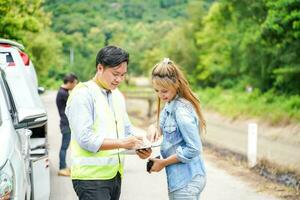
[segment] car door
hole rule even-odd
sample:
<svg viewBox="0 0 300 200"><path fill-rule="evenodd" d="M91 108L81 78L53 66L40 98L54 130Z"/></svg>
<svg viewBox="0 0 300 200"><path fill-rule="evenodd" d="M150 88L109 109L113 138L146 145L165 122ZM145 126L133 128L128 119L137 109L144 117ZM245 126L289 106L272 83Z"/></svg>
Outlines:
<svg viewBox="0 0 300 200"><path fill-rule="evenodd" d="M24 145L29 143L29 138L22 134L18 133L15 127L16 119L16 111L14 105L13 105L9 96L3 76L4 74L0 67L0 153L0 199L6 199L6 198L18 200L24 200L26 196L29 197L31 192L30 185L30 179L28 167L29 167L29 162L28 155L23 151Z"/></svg>

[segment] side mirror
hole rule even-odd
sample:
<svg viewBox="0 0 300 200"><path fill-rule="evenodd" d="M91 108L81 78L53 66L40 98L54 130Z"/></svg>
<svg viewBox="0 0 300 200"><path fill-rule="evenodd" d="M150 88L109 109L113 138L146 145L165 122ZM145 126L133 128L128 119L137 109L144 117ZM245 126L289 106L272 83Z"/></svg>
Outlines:
<svg viewBox="0 0 300 200"><path fill-rule="evenodd" d="M45 88L43 87L38 87L38 94L43 94L45 92Z"/></svg>

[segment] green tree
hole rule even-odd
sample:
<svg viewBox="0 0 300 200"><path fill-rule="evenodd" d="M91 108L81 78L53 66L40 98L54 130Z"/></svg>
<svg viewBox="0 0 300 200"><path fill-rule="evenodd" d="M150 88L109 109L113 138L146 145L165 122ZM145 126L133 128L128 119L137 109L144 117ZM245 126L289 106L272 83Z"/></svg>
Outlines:
<svg viewBox="0 0 300 200"><path fill-rule="evenodd" d="M148 59L148 55L157 55L156 61L162 59L162 55L153 54L152 51L157 52L162 52L169 56L174 56L174 60L182 62L189 63L191 62L191 55L188 55L189 49L193 49L183 45L179 52L172 51L172 47L176 41L176 34L172 34L174 29L178 33L182 34L185 38L188 34L176 27L182 25L184 22L178 19L187 17L185 7L190 0L170 1L167 7L161 7L160 1L119 0L115 1L111 0L107 1L92 0L88 1L79 1L71 0L53 1L47 0L45 6L47 11L52 12L53 18L52 29L59 33L59 37L63 45L64 62L64 66L74 72L78 72L81 79L86 80L94 69L94 60L98 49L108 44L112 44L120 46L129 51L130 55L130 64L129 73L134 75L147 74L154 62ZM74 50L74 63L72 66L68 63L68 59L70 52L70 48ZM182 38L184 42L190 46L194 43ZM190 59L186 62L184 57ZM144 61L149 60L148 65Z"/></svg>
<svg viewBox="0 0 300 200"><path fill-rule="evenodd" d="M49 69L59 69L60 65L62 64L60 56L60 51L61 45L56 36L49 28L51 21L50 14L45 12L42 7L42 0L0 0L0 33L1 37L18 41L25 45L26 51L30 56L35 66L41 82L44 84L48 77L48 73Z"/></svg>
<svg viewBox="0 0 300 200"><path fill-rule="evenodd" d="M268 10L268 14L266 19L262 27L262 37L267 45L275 49L272 54L272 59L273 59L271 71L272 75L275 79L274 86L281 91L287 92L288 91L300 94L300 88L298 87L300 84L300 16L300 0L278 0L272 1L268 0L267 3Z"/></svg>
<svg viewBox="0 0 300 200"><path fill-rule="evenodd" d="M23 36L24 32L38 32L42 30L48 26L50 22L50 16L44 12L41 6L42 0L29 1L31 0L0 0L0 33L2 37L7 38L19 40L21 41L24 40Z"/></svg>

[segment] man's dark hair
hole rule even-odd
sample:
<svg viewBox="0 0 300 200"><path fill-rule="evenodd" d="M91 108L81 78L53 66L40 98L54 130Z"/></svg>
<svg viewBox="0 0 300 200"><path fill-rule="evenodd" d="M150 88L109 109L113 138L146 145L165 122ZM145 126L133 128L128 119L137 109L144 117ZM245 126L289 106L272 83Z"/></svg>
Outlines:
<svg viewBox="0 0 300 200"><path fill-rule="evenodd" d="M70 74L66 74L63 79L64 84L68 83L69 82L73 83L75 80L78 80L78 77L73 73L68 73Z"/></svg>
<svg viewBox="0 0 300 200"><path fill-rule="evenodd" d="M124 50L123 49L116 46L110 45L100 49L100 50L97 55L96 60L96 69L99 63L100 64L104 66L104 68L111 67L115 67L119 65L124 62L127 62L128 65L129 61L129 53Z"/></svg>

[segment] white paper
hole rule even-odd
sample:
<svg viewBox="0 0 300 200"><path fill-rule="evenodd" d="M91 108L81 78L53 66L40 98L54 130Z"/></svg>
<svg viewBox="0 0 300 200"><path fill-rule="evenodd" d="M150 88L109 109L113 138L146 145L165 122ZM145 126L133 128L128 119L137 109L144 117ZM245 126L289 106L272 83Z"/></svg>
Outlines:
<svg viewBox="0 0 300 200"><path fill-rule="evenodd" d="M162 140L163 139L161 139L157 141L152 143L145 137L143 138L144 144L144 145L135 149L129 149L121 150L116 153L115 153L112 155L119 154L134 155L136 155L136 150L138 150L148 148L153 148L161 146Z"/></svg>

